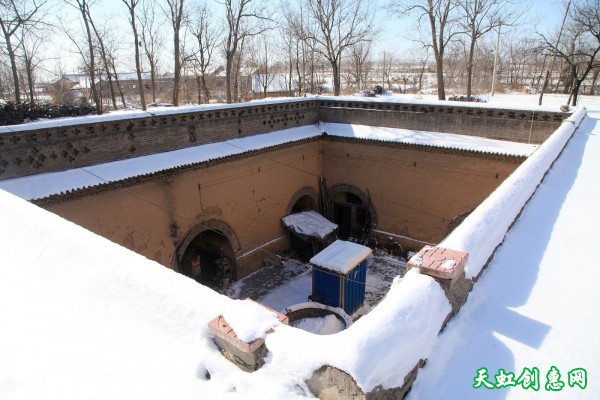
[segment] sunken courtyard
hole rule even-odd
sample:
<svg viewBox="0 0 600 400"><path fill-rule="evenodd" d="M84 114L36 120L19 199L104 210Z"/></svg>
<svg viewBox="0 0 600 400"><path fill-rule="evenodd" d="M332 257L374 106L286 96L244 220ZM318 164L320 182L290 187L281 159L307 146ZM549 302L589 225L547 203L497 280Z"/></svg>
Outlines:
<svg viewBox="0 0 600 400"><path fill-rule="evenodd" d="M93 185L77 186L77 182L58 193L31 195L31 201L110 240L211 286L219 270L235 281L271 263L274 255L290 254L307 259L323 244L301 242L282 225L283 216L312 209L338 225L337 237L375 246L400 246L404 251L420 249L424 243L438 243L526 159L526 155L447 147L425 143L404 143L375 138L335 134L338 130L351 130L354 125L467 135L514 142L541 144L570 115L565 113L544 113L448 105L427 105L322 99L310 99L194 109L190 111L172 110L115 119L110 116L79 124L35 128L37 125L4 133L0 138L0 179L26 187L37 184L34 178L66 180L71 169L93 165L118 165L127 173L124 179L106 179ZM205 160L161 169L160 163L136 175L137 163L152 163L152 155L173 153L179 149L209 153ZM255 145L262 134L282 135L275 144ZM309 127L314 132L303 137L286 136L287 131ZM194 276L193 257L200 257L204 267L201 276ZM218 149L212 155L210 146L226 142L234 154ZM247 138L252 148L234 144L232 139Z"/></svg>

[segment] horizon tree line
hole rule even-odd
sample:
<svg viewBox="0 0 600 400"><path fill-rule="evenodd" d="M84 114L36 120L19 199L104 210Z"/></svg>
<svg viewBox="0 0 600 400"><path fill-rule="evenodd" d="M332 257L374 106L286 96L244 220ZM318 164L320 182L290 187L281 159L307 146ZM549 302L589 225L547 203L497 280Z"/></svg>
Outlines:
<svg viewBox="0 0 600 400"><path fill-rule="evenodd" d="M208 103L216 96L207 78L222 65L225 77L224 100L228 103L242 101L246 95L241 82L249 71L258 72L256 79L264 97L278 73L289 95L301 96L321 91L324 81L331 81L333 95L366 89L375 84L391 90L421 90L430 85L437 89L438 98L445 99L447 90L464 92L469 97L490 87L494 53L499 51L498 80L507 88L538 87L552 64L553 72L549 90L570 94L570 102L574 105L585 81L592 81L589 93L594 94L600 70L600 6L596 0L573 1L566 16L564 31L557 42L558 30L519 35L525 13L514 0L389 0L385 11L411 26L410 35L414 43L410 58L400 56L390 49L375 55L373 49L380 33L373 0L283 0L275 6L264 0L216 0L210 3L202 0L119 0L116 12L124 16L120 19L104 15L101 10L102 0L0 0L0 97L18 104L36 101L35 85L42 75L51 75L51 63L56 63L55 76L66 72L57 56L47 54L51 39L66 38L70 55L78 59L79 71L87 75L91 83L104 79L109 94L105 96L94 83L88 85L89 102L95 105L98 115L104 112L104 96L112 109L128 106L117 71L134 70L137 77L137 103L144 110L147 102L155 103L159 95L178 106L183 92L196 93L185 97L185 102ZM172 92L157 93L160 71L172 74ZM499 29L510 33L502 36L500 49L495 49L495 39ZM142 74L149 70L150 86L145 92ZM62 13L63 8L72 10L70 19ZM57 95L57 102L66 100Z"/></svg>

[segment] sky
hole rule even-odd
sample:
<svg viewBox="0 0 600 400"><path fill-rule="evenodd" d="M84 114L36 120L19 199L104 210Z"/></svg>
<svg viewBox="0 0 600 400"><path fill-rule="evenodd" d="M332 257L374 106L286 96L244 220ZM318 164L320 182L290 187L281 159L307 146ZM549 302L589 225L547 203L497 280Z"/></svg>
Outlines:
<svg viewBox="0 0 600 400"><path fill-rule="evenodd" d="M410 57L414 51L412 51L420 46L414 43L411 39L414 35L415 20L409 17L405 18L401 18L389 13L385 7L390 3L390 0L376 0L376 5L378 8L378 15L377 19L380 23L381 33L375 41L373 49L375 55L379 55L384 51L390 51L397 54L401 57L406 56ZM535 32L534 21L537 21L538 29L544 32L560 25L564 11L564 7L562 2L557 0L532 0L530 1L524 1L521 6L525 11L520 26L514 29L518 32Z"/></svg>

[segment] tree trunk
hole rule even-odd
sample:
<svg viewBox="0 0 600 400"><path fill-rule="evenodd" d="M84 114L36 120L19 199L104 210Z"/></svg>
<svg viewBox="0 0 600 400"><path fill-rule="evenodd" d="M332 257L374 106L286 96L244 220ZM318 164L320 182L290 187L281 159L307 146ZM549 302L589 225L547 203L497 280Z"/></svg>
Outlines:
<svg viewBox="0 0 600 400"><path fill-rule="evenodd" d="M26 53L25 56L25 60L26 76L28 85L30 101L31 104L34 104L34 89L33 68L32 61Z"/></svg>
<svg viewBox="0 0 600 400"><path fill-rule="evenodd" d="M580 87L583 81L584 80L576 79L575 80L571 94L571 105L575 107L577 104Z"/></svg>
<svg viewBox="0 0 600 400"><path fill-rule="evenodd" d="M87 14L87 6L85 2L80 9L83 19L86 30L90 62L89 63L89 73L91 81L90 85L96 109L98 115L102 115L102 106L95 82L96 78L95 71L96 63L95 65L94 47L91 34L90 25Z"/></svg>
<svg viewBox="0 0 600 400"><path fill-rule="evenodd" d="M117 110L118 108L114 89L111 75L109 67L106 67L106 70L109 87L112 102L114 110Z"/></svg>
<svg viewBox="0 0 600 400"><path fill-rule="evenodd" d="M118 109L113 87L110 69L110 64L109 64L103 41L91 18L91 17L88 13L88 17L90 18L90 23L98 41L100 46L101 56L104 66L105 72L106 72L109 85L109 90L114 110Z"/></svg>
<svg viewBox="0 0 600 400"><path fill-rule="evenodd" d="M227 104L231 104L232 102L232 89L231 85L232 77L233 61L232 59L233 57L231 53L227 53L226 56L226 100Z"/></svg>
<svg viewBox="0 0 600 400"><path fill-rule="evenodd" d="M473 37L472 35L469 51L467 69L467 100L470 101L472 93L472 81L473 67L473 63L475 47L475 37L474 39L475 32L472 32Z"/></svg>
<svg viewBox="0 0 600 400"><path fill-rule="evenodd" d="M206 80L206 76L204 72L203 73L201 76L201 81L204 97L204 102L208 104L210 100L210 94Z"/></svg>
<svg viewBox="0 0 600 400"><path fill-rule="evenodd" d="M443 67L443 47L442 47L438 47L438 41L436 27L437 26L433 12L431 9L428 14L430 25L432 41L432 47L434 52L434 56L436 64L436 74L438 90L438 100L445 100L444 74ZM442 23L439 34L440 40L440 44L443 46L443 34L444 24ZM431 8L431 2L429 2L430 6Z"/></svg>
<svg viewBox="0 0 600 400"><path fill-rule="evenodd" d="M156 69L153 61L150 63L151 75L152 95L153 99L153 103L156 103Z"/></svg>
<svg viewBox="0 0 600 400"><path fill-rule="evenodd" d="M21 103L21 99L19 81L17 68L14 51L10 38L10 36L5 29L4 24L2 24L2 28L6 44L7 51L9 56L11 67L12 75L14 86L14 91L15 103L20 106Z"/></svg>
<svg viewBox="0 0 600 400"><path fill-rule="evenodd" d="M332 67L333 77L333 82L334 96L339 96L341 91L340 84L340 73L339 66L336 60L330 60L330 63Z"/></svg>
<svg viewBox="0 0 600 400"><path fill-rule="evenodd" d="M438 87L438 99L441 100L445 100L446 96L445 95L444 78L443 65L443 59L440 57L436 57L436 66L437 72L436 72Z"/></svg>
<svg viewBox="0 0 600 400"><path fill-rule="evenodd" d="M592 95L596 94L595 93L595 90L598 78L600 74L600 69L596 69L594 72L590 90L589 94Z"/></svg>
<svg viewBox="0 0 600 400"><path fill-rule="evenodd" d="M179 32L176 30L174 34L174 56L175 60L174 71L174 84L173 88L172 101L175 106L179 106L179 98L180 76L181 72L180 47L180 43Z"/></svg>
<svg viewBox="0 0 600 400"><path fill-rule="evenodd" d="M124 108L128 107L127 106L121 86L119 82L118 77L114 64L112 64L113 73L115 78L116 83L118 88L122 103Z"/></svg>
<svg viewBox="0 0 600 400"><path fill-rule="evenodd" d="M140 45L135 22L135 7L132 5L130 9L131 20L131 24L134 37L135 55L135 62L136 68L137 78L139 89L139 93L141 104L142 110L145 111L147 110L145 98L144 88L142 80L140 58L140 53L139 49Z"/></svg>
<svg viewBox="0 0 600 400"><path fill-rule="evenodd" d="M202 93L201 80L200 76L197 75L195 78L196 78L197 92L197 96L198 104L202 104Z"/></svg>

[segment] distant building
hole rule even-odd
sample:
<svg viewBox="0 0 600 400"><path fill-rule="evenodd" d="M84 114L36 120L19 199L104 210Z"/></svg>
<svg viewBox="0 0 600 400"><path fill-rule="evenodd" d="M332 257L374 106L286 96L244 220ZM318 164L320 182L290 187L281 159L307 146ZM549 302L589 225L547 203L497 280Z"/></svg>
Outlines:
<svg viewBox="0 0 600 400"><path fill-rule="evenodd" d="M255 98L271 97L292 96L297 92L297 86L289 74L279 72L265 73L259 69L252 74L252 91Z"/></svg>

